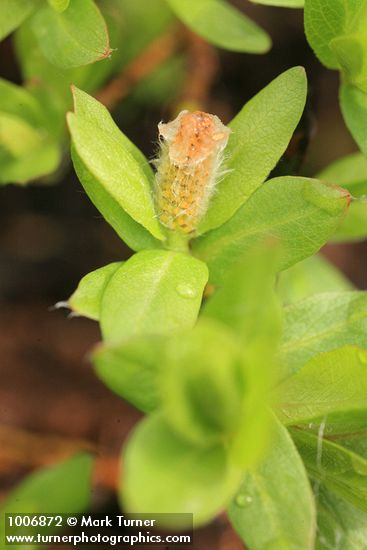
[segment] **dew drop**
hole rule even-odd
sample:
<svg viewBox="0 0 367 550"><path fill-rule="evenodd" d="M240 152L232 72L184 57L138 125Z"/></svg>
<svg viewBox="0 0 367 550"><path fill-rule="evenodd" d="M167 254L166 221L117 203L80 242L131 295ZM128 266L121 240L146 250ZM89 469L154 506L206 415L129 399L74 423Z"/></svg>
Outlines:
<svg viewBox="0 0 367 550"><path fill-rule="evenodd" d="M240 494L236 496L235 502L237 506L242 508L247 506L252 503L252 498L249 496L245 494Z"/></svg>
<svg viewBox="0 0 367 550"><path fill-rule="evenodd" d="M179 295L185 298L195 298L197 291L191 286L187 284L182 283L177 286L176 289Z"/></svg>

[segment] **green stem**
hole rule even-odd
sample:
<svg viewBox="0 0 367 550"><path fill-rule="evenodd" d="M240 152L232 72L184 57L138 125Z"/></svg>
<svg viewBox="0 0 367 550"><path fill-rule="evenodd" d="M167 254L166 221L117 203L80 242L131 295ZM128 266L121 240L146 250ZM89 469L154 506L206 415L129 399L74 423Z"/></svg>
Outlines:
<svg viewBox="0 0 367 550"><path fill-rule="evenodd" d="M167 231L167 237L166 246L169 250L186 253L190 253L189 248L189 236L179 232L173 231Z"/></svg>

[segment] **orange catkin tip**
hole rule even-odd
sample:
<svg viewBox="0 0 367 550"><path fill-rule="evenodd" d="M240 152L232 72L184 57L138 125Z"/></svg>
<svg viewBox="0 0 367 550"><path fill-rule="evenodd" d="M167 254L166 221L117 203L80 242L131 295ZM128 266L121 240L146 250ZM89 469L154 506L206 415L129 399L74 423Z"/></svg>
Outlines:
<svg viewBox="0 0 367 550"><path fill-rule="evenodd" d="M174 121L167 123L160 123L158 128L162 139L161 146L161 154L157 162L158 169L156 179L155 195L157 212L162 223L172 230L178 230L193 234L207 209L210 198L220 175L220 168L223 158L223 151L227 144L230 132L229 128L223 125L218 117L201 111L190 112L182 111Z"/></svg>

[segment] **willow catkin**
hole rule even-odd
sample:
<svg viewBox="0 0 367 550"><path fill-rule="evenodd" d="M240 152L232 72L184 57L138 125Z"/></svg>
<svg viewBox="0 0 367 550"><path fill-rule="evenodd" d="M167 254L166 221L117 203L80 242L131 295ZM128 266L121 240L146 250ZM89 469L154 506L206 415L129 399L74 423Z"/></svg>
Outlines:
<svg viewBox="0 0 367 550"><path fill-rule="evenodd" d="M220 120L217 116L199 111L192 112L182 111L175 120L166 124L162 123L158 125L161 141L161 151L160 156L156 162L157 168L155 198L158 216L162 224L171 230L178 230L188 234L194 233L207 209L209 201L221 173L220 169L223 159L223 151L227 144L230 131Z"/></svg>

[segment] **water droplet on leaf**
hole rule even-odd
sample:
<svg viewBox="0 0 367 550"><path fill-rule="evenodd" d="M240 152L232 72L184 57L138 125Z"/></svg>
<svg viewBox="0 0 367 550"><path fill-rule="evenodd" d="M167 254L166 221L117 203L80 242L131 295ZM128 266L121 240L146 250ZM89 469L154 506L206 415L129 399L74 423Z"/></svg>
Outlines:
<svg viewBox="0 0 367 550"><path fill-rule="evenodd" d="M179 284L176 288L177 291L180 295L181 296L185 298L193 298L196 296L197 292L192 286L182 283L183 284Z"/></svg>
<svg viewBox="0 0 367 550"><path fill-rule="evenodd" d="M243 494L238 494L235 500L236 505L242 508L252 503L252 499L249 495Z"/></svg>

